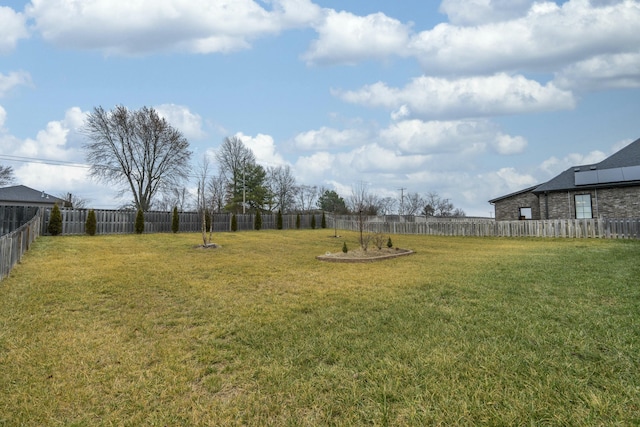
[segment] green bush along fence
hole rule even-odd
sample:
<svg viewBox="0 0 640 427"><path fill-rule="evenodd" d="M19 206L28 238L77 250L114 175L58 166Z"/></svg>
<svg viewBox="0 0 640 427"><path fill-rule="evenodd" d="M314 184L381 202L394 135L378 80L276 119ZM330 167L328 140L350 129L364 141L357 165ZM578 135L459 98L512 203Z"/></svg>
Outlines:
<svg viewBox="0 0 640 427"><path fill-rule="evenodd" d="M136 211L109 210L94 210L96 217L96 234L125 234L134 232L134 227ZM81 209L61 208L63 235L85 234L85 225L89 209ZM151 211L144 213L145 221L144 233L172 232L172 212ZM202 228L202 214L197 212L179 212L179 232L199 232ZM230 231L232 214L228 213L217 213L212 215L214 232L221 232ZM255 214L237 214L236 217L239 231L254 229L255 221ZM277 229L277 213L271 214L262 214L262 229ZM296 225L296 214L283 215L283 229L293 229ZM311 215L316 215L316 224L320 224L321 214L304 214L301 218L301 228L310 228L311 220ZM46 228L51 214L51 209L45 210L41 232L47 234Z"/></svg>
<svg viewBox="0 0 640 427"><path fill-rule="evenodd" d="M389 215L390 216L363 217L364 231L371 233L436 235L452 236L501 237L555 237L578 238L623 238L640 239L640 218L612 219L585 219L498 221L488 218L431 218ZM108 210L95 210L97 222L96 234L125 234L134 232L135 211ZM14 230L30 219L37 208L0 207L0 230L4 233ZM84 234L88 209L77 209L61 208L63 223L62 235ZM145 213L145 233L171 232L172 212L151 211ZM327 212L326 223L328 229L334 229L359 231L359 217L354 215L335 216ZM201 232L202 215L196 212L180 212L179 217L179 232ZM214 233L230 231L232 214L228 213L217 213L212 215ZM239 231L255 229L255 214L237 214L236 218ZM315 215L315 225L321 224L322 213L300 214L300 228L305 229L311 228L311 215ZM277 213L262 213L262 229L277 229ZM284 214L282 218L282 229L296 229L296 214ZM40 234L48 234L47 230L51 209L43 209Z"/></svg>

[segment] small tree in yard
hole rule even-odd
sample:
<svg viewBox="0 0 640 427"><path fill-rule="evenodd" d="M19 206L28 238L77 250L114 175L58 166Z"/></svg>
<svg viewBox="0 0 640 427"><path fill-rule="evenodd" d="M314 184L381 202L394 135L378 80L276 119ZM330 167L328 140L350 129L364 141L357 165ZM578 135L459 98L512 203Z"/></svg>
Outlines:
<svg viewBox="0 0 640 427"><path fill-rule="evenodd" d="M136 216L134 229L136 234L142 234L144 231L144 214L142 210L143 209L138 209Z"/></svg>
<svg viewBox="0 0 640 427"><path fill-rule="evenodd" d="M61 212L57 204L54 204L51 214L48 226L48 232L54 236L58 235L62 233L62 217Z"/></svg>
<svg viewBox="0 0 640 427"><path fill-rule="evenodd" d="M312 224L310 224L312 229L315 229L316 228L316 224L315 215L313 214L311 215L311 219L310 223Z"/></svg>
<svg viewBox="0 0 640 427"><path fill-rule="evenodd" d="M372 238L374 243L374 244L378 250L381 250L382 248L385 244L385 238L384 234L380 233L375 233Z"/></svg>
<svg viewBox="0 0 640 427"><path fill-rule="evenodd" d="M283 218L281 210L278 210L277 217L277 229L279 230L283 229Z"/></svg>
<svg viewBox="0 0 640 427"><path fill-rule="evenodd" d="M346 242L346 240L343 244L342 251L343 253L347 253L348 252L348 248Z"/></svg>
<svg viewBox="0 0 640 427"><path fill-rule="evenodd" d="M231 231L233 232L237 231L238 226L237 221L236 215L234 213L231 218Z"/></svg>
<svg viewBox="0 0 640 427"><path fill-rule="evenodd" d="M301 223L300 214L298 213L296 217L296 228L299 229L300 229Z"/></svg>
<svg viewBox="0 0 640 427"><path fill-rule="evenodd" d="M387 246L388 248L392 248L393 246L393 244L391 238L389 237L387 242Z"/></svg>
<svg viewBox="0 0 640 427"><path fill-rule="evenodd" d="M95 213L96 212L92 209L88 211L88 213L87 218L85 224L85 231L87 235L93 236L96 234L97 224L97 222Z"/></svg>
<svg viewBox="0 0 640 427"><path fill-rule="evenodd" d="M323 210L321 220L321 228L324 229L327 227L326 222L325 213Z"/></svg>
<svg viewBox="0 0 640 427"><path fill-rule="evenodd" d="M179 229L179 218L177 206L175 206L173 210L172 219L172 232L174 233L178 233Z"/></svg>
<svg viewBox="0 0 640 427"><path fill-rule="evenodd" d="M258 210L256 213L254 222L254 226L255 230L260 230L262 227L262 220L260 211Z"/></svg>

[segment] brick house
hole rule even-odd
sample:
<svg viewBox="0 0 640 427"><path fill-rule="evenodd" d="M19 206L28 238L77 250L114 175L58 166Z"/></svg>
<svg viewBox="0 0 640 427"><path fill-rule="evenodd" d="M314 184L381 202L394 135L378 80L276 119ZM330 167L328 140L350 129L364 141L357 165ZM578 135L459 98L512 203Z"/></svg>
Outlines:
<svg viewBox="0 0 640 427"><path fill-rule="evenodd" d="M640 138L599 163L572 167L545 183L490 200L489 203L494 204L496 221L507 220L530 219L534 220L555 219L608 218L631 218L640 217Z"/></svg>

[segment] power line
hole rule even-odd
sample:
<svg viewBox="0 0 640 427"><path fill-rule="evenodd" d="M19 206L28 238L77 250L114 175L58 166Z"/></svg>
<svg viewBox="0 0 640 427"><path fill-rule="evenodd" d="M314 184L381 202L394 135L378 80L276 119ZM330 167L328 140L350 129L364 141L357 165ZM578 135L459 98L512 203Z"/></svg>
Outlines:
<svg viewBox="0 0 640 427"><path fill-rule="evenodd" d="M90 168L89 165L59 160L46 159L32 158L20 156L6 155L0 155L0 160L17 161L15 162L29 163L46 164L48 165L65 166L83 168Z"/></svg>

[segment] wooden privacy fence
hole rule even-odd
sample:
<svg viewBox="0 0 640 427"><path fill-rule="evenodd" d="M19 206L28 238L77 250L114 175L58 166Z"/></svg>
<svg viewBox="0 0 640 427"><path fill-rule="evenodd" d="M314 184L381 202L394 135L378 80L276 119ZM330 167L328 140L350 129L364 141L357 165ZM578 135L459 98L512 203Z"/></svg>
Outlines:
<svg viewBox="0 0 640 427"><path fill-rule="evenodd" d="M433 218L388 216L386 217L363 217L364 231L369 233L410 234L452 236L496 237L531 237L640 239L640 218L614 219L583 219L496 221L488 218ZM97 222L97 234L118 234L133 233L136 211L95 210ZM63 208L61 211L63 219L63 234L84 234L88 210ZM145 212L145 233L164 232L171 232L172 212ZM335 216L327 212L325 219L327 227L345 230L359 231L359 216ZM180 212L179 217L179 232L201 232L202 215L196 212ZM228 213L212 214L213 232L223 232L230 231L232 214ZM254 230L255 214L236 214L237 230ZM300 228L306 229L311 228L311 217L315 216L316 228L320 228L322 213L300 214ZM262 216L262 229L277 229L277 214L265 213ZM283 215L283 229L296 229L296 214ZM43 214L41 233L46 235L51 209L46 209Z"/></svg>
<svg viewBox="0 0 640 427"><path fill-rule="evenodd" d="M640 239L640 219L607 219L603 225L603 237L608 238L621 238Z"/></svg>
<svg viewBox="0 0 640 427"><path fill-rule="evenodd" d="M12 268L22 259L22 255L28 250L32 242L40 235L41 223L41 211L36 209L32 218L11 232L0 236L0 280L8 276Z"/></svg>
<svg viewBox="0 0 640 427"><path fill-rule="evenodd" d="M94 210L96 217L96 234L122 234L133 233L137 211L105 210ZM85 209L60 208L62 219L62 235L85 234L86 221L89 210ZM151 211L144 213L145 223L145 233L171 232L173 212ZM179 232L199 232L202 228L202 214L195 212L179 212ZM225 232L231 230L232 213L217 213L212 215L214 232ZM236 214L237 230L242 231L255 229L255 214ZM322 214L301 214L300 219L300 228L311 228L311 216L315 215L316 227L320 228ZM277 214L261 214L262 222L262 229L277 229ZM296 214L283 215L283 229L291 229L296 228ZM41 233L48 234L47 228L51 214L51 209L46 209L43 214Z"/></svg>
<svg viewBox="0 0 640 427"><path fill-rule="evenodd" d="M33 218L38 211L39 207L19 206L0 206L0 235L4 235L16 230Z"/></svg>
<svg viewBox="0 0 640 427"><path fill-rule="evenodd" d="M491 219L458 219L454 220L438 219L431 219L419 221L390 222L377 220L377 218L368 218L364 223L363 231L371 233L410 234L453 236L499 237L544 237L567 238L603 238L626 239L640 239L640 218L618 219L581 219L547 220L495 221ZM359 219L354 216L342 216L336 218L337 229L359 231ZM332 217L328 222L333 226Z"/></svg>

